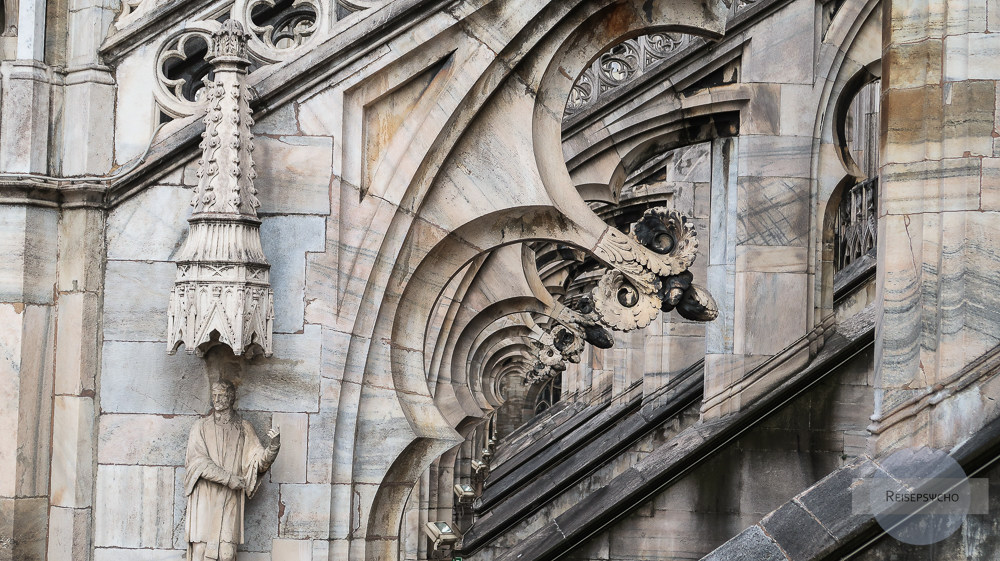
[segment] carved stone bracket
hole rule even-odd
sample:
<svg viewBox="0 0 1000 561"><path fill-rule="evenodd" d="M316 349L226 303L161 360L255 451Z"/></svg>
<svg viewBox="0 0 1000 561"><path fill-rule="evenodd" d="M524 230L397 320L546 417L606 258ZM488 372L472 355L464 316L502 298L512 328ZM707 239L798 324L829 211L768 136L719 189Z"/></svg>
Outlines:
<svg viewBox="0 0 1000 561"><path fill-rule="evenodd" d="M262 250L256 209L260 206L254 181L252 121L245 79L249 61L246 54L247 34L236 20L228 20L214 33L209 60L215 72L215 80L207 85L205 126L199 164L199 183L192 201L193 213L189 220L190 232L178 255L178 270L168 312L168 350L173 354L182 343L188 352L202 354L216 344L227 344L236 355L272 354L273 294L269 282L269 265Z"/></svg>
<svg viewBox="0 0 1000 561"><path fill-rule="evenodd" d="M599 241L593 253L607 268L589 295L585 295L576 300L572 308L557 302L549 311L552 321L547 330L532 343L533 368L526 374L525 385L543 382L566 370L568 363L578 363L586 342L603 349L611 348L615 342L610 330L629 331L646 327L662 312L676 311L686 319L703 322L714 320L718 315L718 308L710 293L704 288L692 282L693 276L689 269L697 257L698 241L694 224L677 211L658 207L647 210L639 220L632 225L627 235L610 226Z"/></svg>
<svg viewBox="0 0 1000 561"><path fill-rule="evenodd" d="M629 331L645 327L662 311L677 310L682 317L696 321L710 321L718 317L718 307L707 290L691 282L693 276L688 270L697 256L698 242L694 225L678 212L660 207L647 210L639 221L633 224L628 235L609 227L595 249L595 255L610 266L593 291L594 308L601 322L614 330Z"/></svg>

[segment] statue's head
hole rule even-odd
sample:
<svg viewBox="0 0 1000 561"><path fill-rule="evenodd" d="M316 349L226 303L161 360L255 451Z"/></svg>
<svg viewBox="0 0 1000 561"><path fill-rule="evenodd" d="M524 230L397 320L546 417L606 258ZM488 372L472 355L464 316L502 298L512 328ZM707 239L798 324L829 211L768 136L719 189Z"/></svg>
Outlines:
<svg viewBox="0 0 1000 561"><path fill-rule="evenodd" d="M235 401L236 392L235 388L231 382L224 380L220 380L212 384L211 391L212 405L217 412L231 409Z"/></svg>

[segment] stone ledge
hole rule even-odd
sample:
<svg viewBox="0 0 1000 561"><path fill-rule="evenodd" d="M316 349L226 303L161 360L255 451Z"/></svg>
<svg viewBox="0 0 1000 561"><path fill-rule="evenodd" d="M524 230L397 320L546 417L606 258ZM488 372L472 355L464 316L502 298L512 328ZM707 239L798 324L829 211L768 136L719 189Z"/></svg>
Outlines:
<svg viewBox="0 0 1000 561"><path fill-rule="evenodd" d="M703 558L702 561L725 561L747 559L775 559L781 561L816 561L828 558L839 551L866 544L861 541L877 531L874 515L852 513L852 487L858 479L871 477L878 473L890 477L875 460L867 456L861 456L851 463L835 471L763 518L761 522L748 528ZM1000 448L1000 418L993 420L971 438L952 449L951 454L969 474L990 460ZM770 557L772 548L776 548L782 556ZM761 556L740 557L744 552L752 552ZM802 535L823 538L803 540ZM763 544L762 538L767 539L771 545ZM993 351L1000 352L1000 346Z"/></svg>

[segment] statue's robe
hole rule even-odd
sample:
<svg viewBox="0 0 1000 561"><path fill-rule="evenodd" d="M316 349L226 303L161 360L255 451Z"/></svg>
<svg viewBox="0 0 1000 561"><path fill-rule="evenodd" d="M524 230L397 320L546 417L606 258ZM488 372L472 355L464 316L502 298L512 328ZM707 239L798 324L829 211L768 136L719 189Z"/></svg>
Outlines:
<svg viewBox="0 0 1000 561"><path fill-rule="evenodd" d="M190 432L186 454L185 492L188 498L185 534L188 545L188 560L192 559L191 543L206 542L206 559L219 559L219 543L243 544L243 518L245 499L253 497L261 482L258 475L268 470L278 451L262 447L251 425L234 413L230 422L217 421L214 414L196 421ZM232 477L242 476L246 483L245 489L230 489L228 485Z"/></svg>

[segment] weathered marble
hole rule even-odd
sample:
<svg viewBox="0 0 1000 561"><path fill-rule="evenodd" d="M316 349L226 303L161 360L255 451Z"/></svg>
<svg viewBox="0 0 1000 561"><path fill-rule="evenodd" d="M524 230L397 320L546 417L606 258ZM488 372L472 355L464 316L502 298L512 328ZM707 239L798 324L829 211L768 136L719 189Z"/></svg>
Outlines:
<svg viewBox="0 0 1000 561"><path fill-rule="evenodd" d="M204 414L210 407L207 397L209 381L202 361L193 355L181 354L170 356L160 352L163 348L162 342L119 342L109 341L104 344L102 356L102 379L100 399L102 411L112 413L184 414Z"/></svg>
<svg viewBox="0 0 1000 561"><path fill-rule="evenodd" d="M292 538L326 538L330 531L330 512L329 508L331 496L330 486L325 484L281 484L280 501L283 507L279 521L279 532L281 536Z"/></svg>
<svg viewBox="0 0 1000 561"><path fill-rule="evenodd" d="M211 133L232 123L216 111L203 147L200 102L178 102L173 77L200 84L200 44L161 59L180 33L209 33L220 24L194 4L129 0L116 29L108 28L118 4L77 0L42 14L39 0L22 0L16 34L0 38L4 80L0 90L0 428L12 443L0 447L0 560L181 560L185 552L184 447L190 425L210 411L208 384L222 376L237 382L240 410L258 433L282 426L284 447L247 512L238 561L434 558L422 524L443 519L466 537L493 533L463 559L483 561L566 552L566 559L766 558L778 548L795 558L813 551L788 528L817 528L799 512L817 498L784 505L847 460L905 445L976 443L998 415L996 377L972 367L996 350L1000 178L1000 77L995 66L997 1L773 2L483 0L449 7L413 0L349 2L349 10L307 0L283 48L269 47L267 27L248 26L255 64L246 84L254 125L222 141ZM250 153L217 159L254 133L261 242L274 294L273 357L166 356L166 316L179 248L185 241L198 170L239 175L249 170ZM705 326L659 311L648 329L613 334L613 348L590 345L547 385L522 383L535 367L531 344L561 322L602 277L592 258L609 224L625 231L646 208L668 205L690 217L701 245L691 270L719 306L719 318ZM882 131L865 131L882 142L876 279L846 289L833 264L837 196L856 180L841 137L859 128L844 111L863 82L881 77ZM676 58L641 75L624 39L642 35L671 49L674 33L648 35L652 29L682 29L702 35ZM564 108L585 69L595 67L628 83L566 121ZM560 480L558 475L584 435L597 439L580 479ZM454 483L467 484L490 501L478 518L453 495ZM820 380L772 414L761 407L793 384ZM510 472L528 487L558 489L530 504L530 515L503 518L527 506ZM237 2L226 21L248 24L253 7ZM598 416L606 423L594 433L577 432Z"/></svg>
<svg viewBox="0 0 1000 561"><path fill-rule="evenodd" d="M179 466L184 464L184 454L190 426L197 417L188 415L107 414L101 416L99 429L98 450L98 462L102 464Z"/></svg>
<svg viewBox="0 0 1000 561"><path fill-rule="evenodd" d="M263 212L270 214L309 214L324 215L330 213L330 186L333 145L332 138L319 136L280 136L276 138L263 137L255 139L255 156L258 175L256 181Z"/></svg>
<svg viewBox="0 0 1000 561"><path fill-rule="evenodd" d="M189 203L193 194L193 190L173 185L160 185L144 191L129 199L109 213L106 232L107 240L107 258L113 260L158 261L168 261L173 260L187 234L186 220L191 212Z"/></svg>
<svg viewBox="0 0 1000 561"><path fill-rule="evenodd" d="M174 471L171 467L99 465L96 478L95 529L94 543L96 547L168 548L172 546L174 483ZM121 499L130 496L129 500Z"/></svg>

